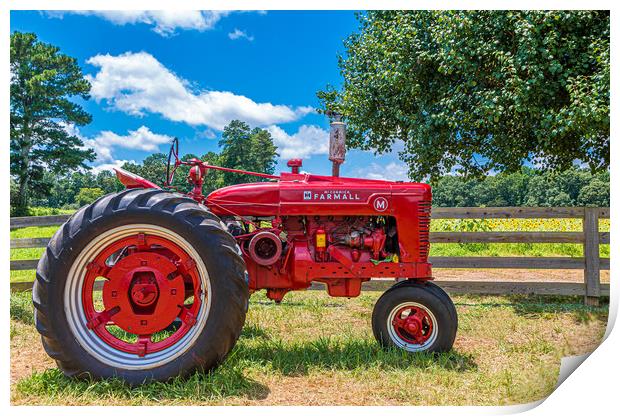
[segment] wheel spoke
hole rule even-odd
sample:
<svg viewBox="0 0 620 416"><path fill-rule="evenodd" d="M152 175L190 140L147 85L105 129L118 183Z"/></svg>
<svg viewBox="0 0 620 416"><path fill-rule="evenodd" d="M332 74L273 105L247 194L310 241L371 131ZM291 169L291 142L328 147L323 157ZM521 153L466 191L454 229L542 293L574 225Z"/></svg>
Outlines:
<svg viewBox="0 0 620 416"><path fill-rule="evenodd" d="M112 308L104 311L97 314L91 319L86 323L87 328L91 329L95 329L101 325L107 325L110 320L112 316L120 311L120 307L116 306Z"/></svg>
<svg viewBox="0 0 620 416"><path fill-rule="evenodd" d="M147 239L145 234L140 232L137 236L137 244L136 246L138 251L142 252L143 251L148 251L150 247L147 242Z"/></svg>
<svg viewBox="0 0 620 416"><path fill-rule="evenodd" d="M111 269L112 268L104 264L106 263L101 263L96 261L92 261L86 265L87 270L92 273L94 273L99 277L103 277L107 279L108 279L107 275Z"/></svg>
<svg viewBox="0 0 620 416"><path fill-rule="evenodd" d="M177 265L177 269L180 275L185 275L189 273L194 269L195 269L196 265L195 261L191 258L189 258L184 261L178 263Z"/></svg>
<svg viewBox="0 0 620 416"><path fill-rule="evenodd" d="M144 334L138 336L138 339L136 343L137 347L137 354L139 357L143 357L147 354L148 350L148 348L152 343L152 334Z"/></svg>
<svg viewBox="0 0 620 416"><path fill-rule="evenodd" d="M189 326L191 326L195 325L196 321L196 319L194 315L185 307L181 307L181 310L178 317L180 318L183 323Z"/></svg>
<svg viewBox="0 0 620 416"><path fill-rule="evenodd" d="M406 320L401 318L400 316L396 316L393 320L392 322L395 327L401 328L405 325L406 321Z"/></svg>

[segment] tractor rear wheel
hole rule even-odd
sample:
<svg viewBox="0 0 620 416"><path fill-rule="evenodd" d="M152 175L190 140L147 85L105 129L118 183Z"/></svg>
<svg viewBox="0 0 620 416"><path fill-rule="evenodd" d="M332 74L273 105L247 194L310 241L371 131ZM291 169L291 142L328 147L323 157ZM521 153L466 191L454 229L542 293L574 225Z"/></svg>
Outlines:
<svg viewBox="0 0 620 416"><path fill-rule="evenodd" d="M74 214L53 236L38 265L33 293L36 326L41 335L44 348L66 375L98 378L119 377L133 385L148 381L163 381L178 375L187 375L199 369L209 370L220 364L236 343L244 324L249 296L245 265L234 239L225 229L221 221L205 207L189 198L162 190L134 189L105 196Z"/></svg>
<svg viewBox="0 0 620 416"><path fill-rule="evenodd" d="M390 348L396 347L409 352L445 352L451 349L455 339L458 323L456 310L449 296L439 287L430 282L418 283L410 281L405 281L395 285L383 294L376 303L372 316L372 325L374 336L383 347Z"/></svg>

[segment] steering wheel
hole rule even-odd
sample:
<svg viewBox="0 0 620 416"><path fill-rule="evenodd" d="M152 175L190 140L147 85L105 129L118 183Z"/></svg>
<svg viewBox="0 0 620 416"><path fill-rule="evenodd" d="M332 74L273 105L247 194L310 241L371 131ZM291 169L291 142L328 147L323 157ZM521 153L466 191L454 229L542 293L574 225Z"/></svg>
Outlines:
<svg viewBox="0 0 620 416"><path fill-rule="evenodd" d="M179 143L178 138L175 137L172 142L171 145L168 156L166 169L166 173L165 186L171 186L173 181L176 170L179 164L178 151L179 147ZM172 166L172 158L174 155L174 166Z"/></svg>

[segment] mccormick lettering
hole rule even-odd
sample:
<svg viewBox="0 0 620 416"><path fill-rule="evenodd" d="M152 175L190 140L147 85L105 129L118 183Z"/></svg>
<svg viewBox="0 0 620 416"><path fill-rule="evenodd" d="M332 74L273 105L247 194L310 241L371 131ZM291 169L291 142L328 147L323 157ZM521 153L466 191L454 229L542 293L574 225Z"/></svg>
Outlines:
<svg viewBox="0 0 620 416"><path fill-rule="evenodd" d="M331 201L360 201L361 199L358 193L352 193L348 190L325 190L321 192L304 191L303 196L304 200Z"/></svg>

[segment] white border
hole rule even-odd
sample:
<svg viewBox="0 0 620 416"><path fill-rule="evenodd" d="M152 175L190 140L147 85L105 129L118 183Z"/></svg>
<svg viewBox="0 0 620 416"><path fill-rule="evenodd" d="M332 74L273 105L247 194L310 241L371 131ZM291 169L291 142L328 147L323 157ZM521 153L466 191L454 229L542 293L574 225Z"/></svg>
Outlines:
<svg viewBox="0 0 620 416"><path fill-rule="evenodd" d="M369 407L324 407L319 411L329 413L354 412L358 415L374 415L380 412L414 412L418 414L475 414L480 415L514 413L530 409L532 414L561 413L570 414L606 414L618 404L617 384L620 367L618 356L620 337L617 331L611 331L617 314L619 286L615 272L617 255L618 217L612 209L611 214L612 265L610 321L605 342L547 399L535 408L537 403L506 407L418 407L407 410L400 407L373 408ZM0 155L6 195L9 191L8 121L9 117L9 10L64 9L208 9L319 10L334 9L334 1L317 0L289 2L281 0L242 1L238 0L218 1L177 0L173 2L157 0L97 0L84 1L74 0L14 0L0 2L1 13L0 20L3 30L1 58L6 80L2 85L0 99L3 109L0 113L4 128L4 150ZM436 1L418 0L414 1L396 0L371 1L365 0L339 0L336 5L341 9L519 9L612 9L612 33L616 33L617 2L605 1L551 1L547 0L505 1ZM284 414L309 415L317 410L309 407L273 407L269 408L239 407L220 407L216 408L182 407L177 412L214 412L228 414ZM3 388L3 407L8 407L10 394L9 351L9 337L5 335L3 340L5 346L2 350ZM3 270L9 270L9 207L6 203L2 208L1 222L4 230L1 249ZM113 410L123 413L146 411L154 415L169 415L173 408L152 407L142 410L131 407L123 407ZM48 407L40 410L51 414L73 415L83 415L84 409L79 408ZM0 294L0 306L8 316L9 307L9 284L4 282L4 293ZM612 94L612 132L617 130L617 94ZM13 407L6 410L14 414L32 414L36 409L24 407ZM612 168L612 202L618 193L618 175ZM101 407L91 407L87 413L94 415L106 414L111 410ZM612 40L612 68L616 68L618 64L614 47L616 42ZM5 334L9 334L9 320L7 316L0 323ZM617 77L612 76L612 91L618 91ZM612 146L612 166L616 154Z"/></svg>

